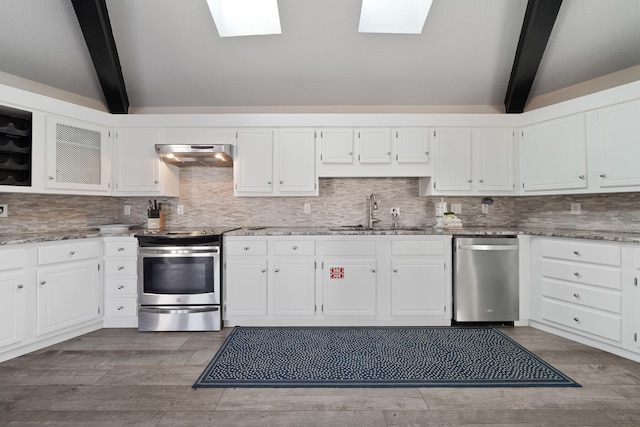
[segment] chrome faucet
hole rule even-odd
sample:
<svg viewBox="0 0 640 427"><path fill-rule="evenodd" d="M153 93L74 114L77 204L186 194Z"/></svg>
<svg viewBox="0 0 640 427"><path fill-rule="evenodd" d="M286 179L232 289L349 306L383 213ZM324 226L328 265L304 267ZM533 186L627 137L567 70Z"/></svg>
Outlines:
<svg viewBox="0 0 640 427"><path fill-rule="evenodd" d="M373 210L378 210L377 195L373 192L368 198L368 228L373 228L373 224L378 222L381 220L373 216Z"/></svg>

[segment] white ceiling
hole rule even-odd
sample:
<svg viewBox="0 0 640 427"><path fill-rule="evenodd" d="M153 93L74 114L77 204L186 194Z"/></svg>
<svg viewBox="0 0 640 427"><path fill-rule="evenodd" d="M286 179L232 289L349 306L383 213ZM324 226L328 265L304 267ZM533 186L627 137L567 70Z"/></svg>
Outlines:
<svg viewBox="0 0 640 427"><path fill-rule="evenodd" d="M357 32L361 0L278 0L282 29L282 35L229 38L219 38L205 0L106 0L132 111L178 110L182 107L218 108L237 107L330 107L465 106L469 112L482 106L497 106L502 108L527 2L523 0L435 0L421 35L361 34ZM0 71L103 102L103 95L70 0L0 0ZM532 89L531 98L640 64L640 0L564 0Z"/></svg>

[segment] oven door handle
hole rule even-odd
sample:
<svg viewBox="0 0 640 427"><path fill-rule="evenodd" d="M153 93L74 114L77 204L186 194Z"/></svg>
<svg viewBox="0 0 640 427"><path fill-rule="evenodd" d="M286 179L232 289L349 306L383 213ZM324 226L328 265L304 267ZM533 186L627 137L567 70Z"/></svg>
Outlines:
<svg viewBox="0 0 640 427"><path fill-rule="evenodd" d="M187 314L191 313L214 312L219 311L219 306L208 306L206 307L202 306L194 307L196 306L189 307L179 306L171 307L173 306L163 307L139 307L140 312L152 313L159 314Z"/></svg>

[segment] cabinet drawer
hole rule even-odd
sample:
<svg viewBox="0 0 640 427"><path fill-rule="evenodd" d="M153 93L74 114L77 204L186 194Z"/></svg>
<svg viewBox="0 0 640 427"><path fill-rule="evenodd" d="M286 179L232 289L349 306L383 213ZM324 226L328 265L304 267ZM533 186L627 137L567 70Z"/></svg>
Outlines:
<svg viewBox="0 0 640 427"><path fill-rule="evenodd" d="M99 257L100 251L99 242L87 242L85 243L75 243L47 246L38 248L38 264L43 265L87 259Z"/></svg>
<svg viewBox="0 0 640 427"><path fill-rule="evenodd" d="M137 295L137 279L133 278L119 278L107 277L105 284L105 293L113 295Z"/></svg>
<svg viewBox="0 0 640 427"><path fill-rule="evenodd" d="M391 243L391 251L392 255L419 255L436 256L445 254L445 246L444 241L440 240L393 240Z"/></svg>
<svg viewBox="0 0 640 427"><path fill-rule="evenodd" d="M105 259L105 274L109 276L128 276L137 275L137 259L121 258L123 259Z"/></svg>
<svg viewBox="0 0 640 427"><path fill-rule="evenodd" d="M544 240L542 246L542 253L543 257L560 259L581 262L617 266L621 266L621 251L619 246L595 244L575 242Z"/></svg>
<svg viewBox="0 0 640 427"><path fill-rule="evenodd" d="M599 286L619 290L621 289L621 270L617 268L606 267L583 264L568 263L546 259L542 260L542 274L547 277L574 282Z"/></svg>
<svg viewBox="0 0 640 427"><path fill-rule="evenodd" d="M247 240L245 241L228 241L224 243L223 250L229 255L267 255L267 240Z"/></svg>
<svg viewBox="0 0 640 427"><path fill-rule="evenodd" d="M554 282L542 281L542 294L544 296L576 304L582 306L611 312L617 314L621 314L621 297L620 293L614 292L600 291L579 286Z"/></svg>
<svg viewBox="0 0 640 427"><path fill-rule="evenodd" d="M543 300L541 310L542 318L548 321L554 322L571 328L619 342L621 338L621 317L613 314L600 313L554 301Z"/></svg>
<svg viewBox="0 0 640 427"><path fill-rule="evenodd" d="M23 268L25 265L26 255L24 249L17 249L15 250L6 250L0 251L0 271L15 269Z"/></svg>
<svg viewBox="0 0 640 427"><path fill-rule="evenodd" d="M274 242L275 255L315 255L315 241L297 241L293 240L281 241L279 240Z"/></svg>
<svg viewBox="0 0 640 427"><path fill-rule="evenodd" d="M123 298L113 297L109 297L105 299L105 316L137 316L137 299L134 297Z"/></svg>
<svg viewBox="0 0 640 427"><path fill-rule="evenodd" d="M136 239L132 241L120 242L113 242L109 241L105 243L105 257L124 257L128 256L133 257L137 257L137 249L138 247Z"/></svg>
<svg viewBox="0 0 640 427"><path fill-rule="evenodd" d="M323 241L323 255L362 256L368 255L372 256L376 254L376 243L372 240L352 240L348 241L336 240Z"/></svg>

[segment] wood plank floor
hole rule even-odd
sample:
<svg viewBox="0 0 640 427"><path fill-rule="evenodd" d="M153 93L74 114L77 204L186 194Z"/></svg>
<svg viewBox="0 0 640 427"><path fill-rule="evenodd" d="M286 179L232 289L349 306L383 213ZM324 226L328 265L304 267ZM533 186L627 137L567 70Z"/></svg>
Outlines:
<svg viewBox="0 0 640 427"><path fill-rule="evenodd" d="M107 426L385 426L455 425L476 426L589 426L640 426L640 364L528 327L505 328L508 335L581 384L583 388L485 388L306 389L191 389L192 385L230 331L182 333L141 333L133 329L103 329L0 364L0 425Z"/></svg>

